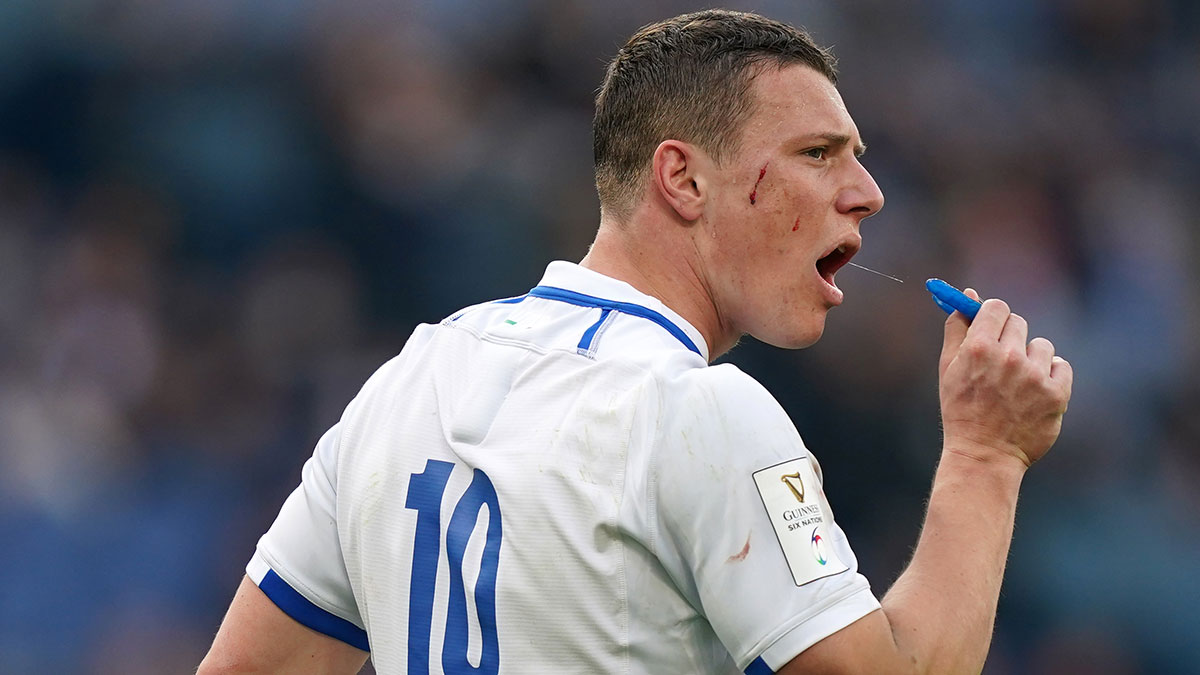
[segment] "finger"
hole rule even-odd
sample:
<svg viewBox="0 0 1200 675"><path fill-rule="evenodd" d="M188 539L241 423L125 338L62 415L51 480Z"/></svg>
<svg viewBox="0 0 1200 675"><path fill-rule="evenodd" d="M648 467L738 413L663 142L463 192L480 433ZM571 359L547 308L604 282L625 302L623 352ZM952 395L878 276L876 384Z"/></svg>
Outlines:
<svg viewBox="0 0 1200 675"><path fill-rule="evenodd" d="M978 301L982 301L982 299L978 292L974 289L969 287L964 290L964 294L973 299Z"/></svg>
<svg viewBox="0 0 1200 675"><path fill-rule="evenodd" d="M944 338L939 366L939 373L944 374L946 369L957 355L958 351L970 328L970 323L961 312L956 311L947 317L944 327Z"/></svg>
<svg viewBox="0 0 1200 675"><path fill-rule="evenodd" d="M1068 361L1058 356L1053 356L1050 374L1051 380L1059 383L1064 389L1065 398L1063 409L1066 410L1066 405L1069 400L1071 394L1073 383L1073 369Z"/></svg>
<svg viewBox="0 0 1200 675"><path fill-rule="evenodd" d="M1029 359L1038 369L1038 371L1048 375L1051 373L1052 363L1054 356L1054 346L1048 339L1041 337L1037 337L1030 341L1026 348L1026 353Z"/></svg>
<svg viewBox="0 0 1200 675"><path fill-rule="evenodd" d="M1015 351L1025 352L1028 338L1028 322L1020 315L1015 313L1011 313L1002 330L1000 337L1000 342L1006 347Z"/></svg>
<svg viewBox="0 0 1200 675"><path fill-rule="evenodd" d="M992 298L984 301L968 332L968 338L972 338L987 341L999 341L1002 331L1011 313L1009 306L1002 300Z"/></svg>

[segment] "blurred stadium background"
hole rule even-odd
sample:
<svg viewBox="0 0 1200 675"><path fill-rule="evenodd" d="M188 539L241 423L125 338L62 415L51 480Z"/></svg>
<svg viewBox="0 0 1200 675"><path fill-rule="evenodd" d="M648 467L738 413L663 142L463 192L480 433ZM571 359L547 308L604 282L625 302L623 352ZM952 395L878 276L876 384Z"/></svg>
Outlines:
<svg viewBox="0 0 1200 675"><path fill-rule="evenodd" d="M0 669L6 673L185 673L202 658L257 539L295 483L313 444L375 367L399 349L415 323L438 320L463 304L524 292L551 258L580 259L598 220L589 159L591 100L606 60L639 25L703 6L672 0L367 0L6 0L0 3ZM867 222L861 262L909 280L902 286L850 268L838 279L848 295L819 346L796 354L747 343L729 357L775 392L822 461L835 510L878 594L898 575L913 544L938 448L935 368L942 319L919 283L933 275L1010 300L1077 368L1076 393L1059 446L1027 479L988 674L1200 673L1200 388L1196 213L1200 147L1200 6L1188 0L815 0L730 3L806 26L842 58L842 92L871 149L865 160L889 199L883 214Z"/></svg>

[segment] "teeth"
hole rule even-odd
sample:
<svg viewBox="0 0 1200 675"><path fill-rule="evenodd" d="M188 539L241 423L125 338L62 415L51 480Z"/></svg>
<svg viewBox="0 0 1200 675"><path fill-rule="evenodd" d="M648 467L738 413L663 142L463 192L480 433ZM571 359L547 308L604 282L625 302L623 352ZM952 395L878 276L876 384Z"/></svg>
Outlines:
<svg viewBox="0 0 1200 675"><path fill-rule="evenodd" d="M842 245L837 248L838 253L843 253L843 254L847 251L845 245Z"/></svg>

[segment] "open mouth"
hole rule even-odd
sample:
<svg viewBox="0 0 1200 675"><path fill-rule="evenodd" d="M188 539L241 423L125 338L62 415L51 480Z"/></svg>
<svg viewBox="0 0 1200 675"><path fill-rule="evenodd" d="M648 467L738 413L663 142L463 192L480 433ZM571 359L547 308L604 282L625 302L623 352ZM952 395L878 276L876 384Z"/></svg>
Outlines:
<svg viewBox="0 0 1200 675"><path fill-rule="evenodd" d="M843 244L816 262L816 268L820 276L831 286L835 286L834 281L834 276L838 270L848 262L854 254L855 250Z"/></svg>

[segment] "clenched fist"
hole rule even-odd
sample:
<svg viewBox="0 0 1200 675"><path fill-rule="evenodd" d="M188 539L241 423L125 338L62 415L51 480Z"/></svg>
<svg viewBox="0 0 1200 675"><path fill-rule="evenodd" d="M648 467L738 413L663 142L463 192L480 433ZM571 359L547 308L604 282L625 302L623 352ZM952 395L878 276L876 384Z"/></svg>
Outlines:
<svg viewBox="0 0 1200 675"><path fill-rule="evenodd" d="M1003 300L990 299L984 302L973 322L969 323L961 313L955 312L946 321L943 347L939 365L940 397L946 449L986 462L1021 461L1026 468L1045 455L1058 436L1071 393L1073 374L1070 363L1054 354L1054 345L1041 336L1028 341L1028 323L1019 315L1012 312ZM965 292L976 300L980 297L972 289Z"/></svg>

